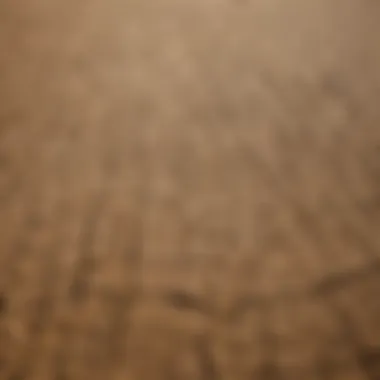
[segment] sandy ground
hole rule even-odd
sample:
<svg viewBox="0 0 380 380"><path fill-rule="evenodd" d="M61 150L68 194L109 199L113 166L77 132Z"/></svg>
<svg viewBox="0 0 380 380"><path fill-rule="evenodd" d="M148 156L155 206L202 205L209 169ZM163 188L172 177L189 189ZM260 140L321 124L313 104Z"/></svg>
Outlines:
<svg viewBox="0 0 380 380"><path fill-rule="evenodd" d="M106 0L1 0L0 7L0 380L177 380L380 380L380 3L367 0Z"/></svg>

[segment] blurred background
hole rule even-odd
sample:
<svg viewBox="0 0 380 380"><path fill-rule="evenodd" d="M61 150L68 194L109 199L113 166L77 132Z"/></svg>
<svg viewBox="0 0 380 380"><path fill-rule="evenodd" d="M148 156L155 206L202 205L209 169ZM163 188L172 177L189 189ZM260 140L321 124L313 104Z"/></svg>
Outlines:
<svg viewBox="0 0 380 380"><path fill-rule="evenodd" d="M160 380L379 380L380 373L380 2L365 0L64 0L0 0L0 380L83 380L87 379Z"/></svg>

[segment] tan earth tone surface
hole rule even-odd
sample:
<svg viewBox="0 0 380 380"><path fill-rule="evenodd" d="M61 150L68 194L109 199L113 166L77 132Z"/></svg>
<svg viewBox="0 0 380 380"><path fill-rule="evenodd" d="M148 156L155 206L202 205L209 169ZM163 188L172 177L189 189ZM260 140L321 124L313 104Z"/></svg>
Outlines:
<svg viewBox="0 0 380 380"><path fill-rule="evenodd" d="M0 0L0 380L380 380L380 2L371 0Z"/></svg>

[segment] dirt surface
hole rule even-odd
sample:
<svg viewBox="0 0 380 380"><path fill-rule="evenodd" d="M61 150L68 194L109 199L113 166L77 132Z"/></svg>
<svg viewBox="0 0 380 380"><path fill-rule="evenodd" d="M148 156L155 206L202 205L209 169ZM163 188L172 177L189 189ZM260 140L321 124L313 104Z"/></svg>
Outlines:
<svg viewBox="0 0 380 380"><path fill-rule="evenodd" d="M179 380L380 380L380 3L367 0L155 0L0 0L0 380Z"/></svg>

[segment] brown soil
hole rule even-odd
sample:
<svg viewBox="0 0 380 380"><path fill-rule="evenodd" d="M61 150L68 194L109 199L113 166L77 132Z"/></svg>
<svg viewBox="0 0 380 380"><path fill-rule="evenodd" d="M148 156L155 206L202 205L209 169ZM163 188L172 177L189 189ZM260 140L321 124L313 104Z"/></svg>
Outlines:
<svg viewBox="0 0 380 380"><path fill-rule="evenodd" d="M380 7L377 1L355 0L1 0L0 7L0 380L325 380L380 380Z"/></svg>

